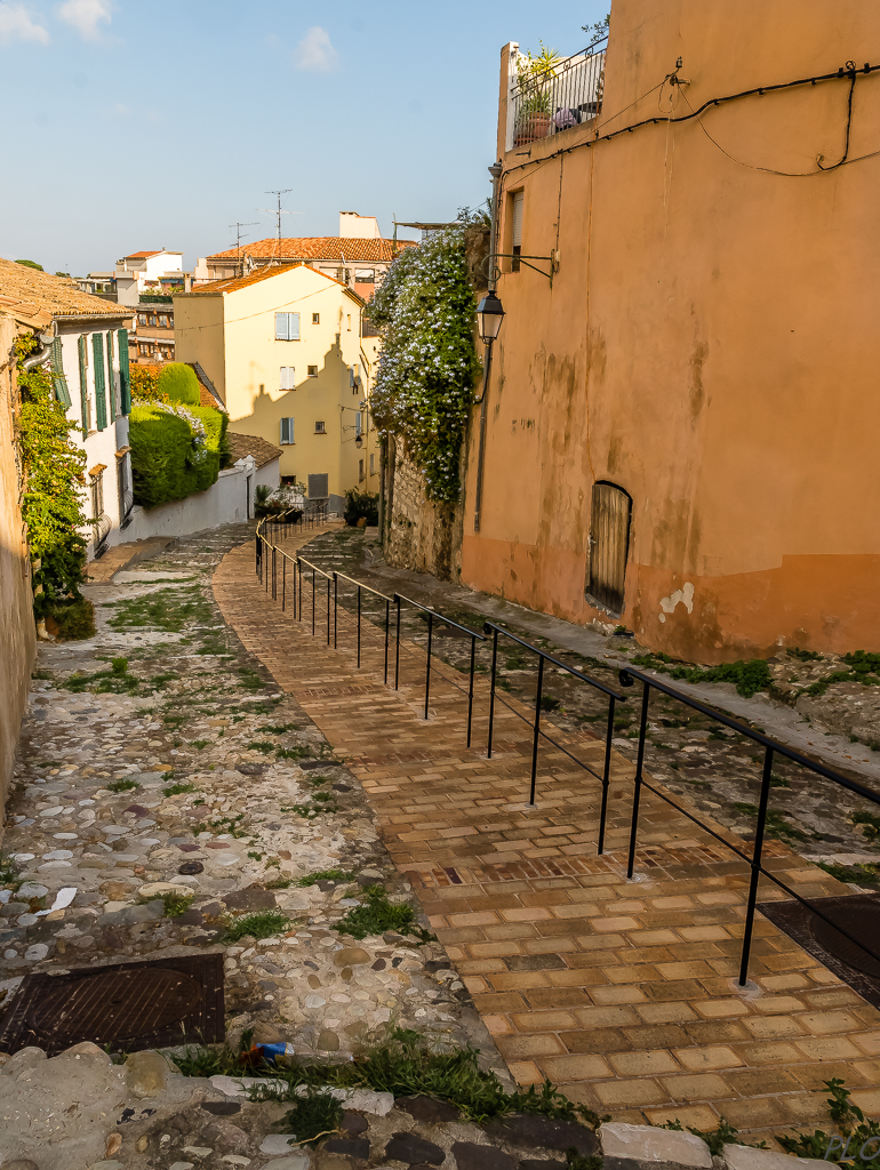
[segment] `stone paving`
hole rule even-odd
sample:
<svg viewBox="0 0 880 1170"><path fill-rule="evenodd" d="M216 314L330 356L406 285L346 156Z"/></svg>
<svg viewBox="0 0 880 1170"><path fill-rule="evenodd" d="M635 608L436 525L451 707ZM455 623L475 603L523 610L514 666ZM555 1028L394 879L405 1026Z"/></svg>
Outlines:
<svg viewBox="0 0 880 1170"><path fill-rule="evenodd" d="M254 573L253 542L229 552L214 575L214 591L222 613L246 646L305 710L367 792L389 852L414 887L516 1079L525 1085L549 1076L573 1098L623 1121L661 1123L676 1116L684 1123L711 1129L722 1115L748 1134L810 1124L825 1115L823 1081L842 1075L863 1109L880 1111L880 1014L761 915L757 919L749 988L736 985L747 879L745 865L656 797L644 795L636 882L624 878L632 766L614 755L607 852L595 856L598 784L560 753L543 747L537 807L526 805L531 732L512 712L500 710L494 758L485 758L485 683L478 685L475 747L464 747L464 709L455 671L436 664L429 721L422 719L424 654L408 642L401 649L403 686L398 694L381 684L381 631L367 635L363 671L356 672L351 650L335 652L266 596ZM845 893L845 887L777 842L769 842L764 860L805 897ZM603 749L598 740L556 729L560 741L597 765ZM353 646L352 618L340 613L342 642ZM780 895L765 882L764 899Z"/></svg>

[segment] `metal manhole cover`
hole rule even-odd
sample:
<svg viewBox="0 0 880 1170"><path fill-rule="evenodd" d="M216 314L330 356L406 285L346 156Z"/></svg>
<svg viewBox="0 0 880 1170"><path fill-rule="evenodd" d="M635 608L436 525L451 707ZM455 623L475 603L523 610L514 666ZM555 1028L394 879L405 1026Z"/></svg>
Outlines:
<svg viewBox="0 0 880 1170"><path fill-rule="evenodd" d="M223 959L220 953L76 970L60 975L40 974L26 976L16 996L0 1023L0 1051L13 1052L28 1045L36 1045L52 1055L84 1040L123 1051L186 1043L212 1043L224 1040Z"/></svg>
<svg viewBox="0 0 880 1170"><path fill-rule="evenodd" d="M788 901L759 904L757 909L874 1006L880 1007L880 957L880 898L870 895L849 896L813 899L813 904L833 922L827 922L798 902ZM847 937L831 923L837 924L854 939L863 942L869 951Z"/></svg>

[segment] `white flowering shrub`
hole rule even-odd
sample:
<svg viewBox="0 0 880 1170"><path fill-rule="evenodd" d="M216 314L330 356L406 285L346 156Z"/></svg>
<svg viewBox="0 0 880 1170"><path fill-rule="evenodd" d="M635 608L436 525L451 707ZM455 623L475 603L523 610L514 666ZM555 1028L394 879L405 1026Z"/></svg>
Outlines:
<svg viewBox="0 0 880 1170"><path fill-rule="evenodd" d="M384 435L394 434L404 438L408 454L424 476L427 496L438 502L454 503L460 495L460 453L479 368L474 342L475 301L465 253L465 221L456 227L432 234L421 246L404 249L395 259L369 306L369 316L382 331L384 341L370 403L373 420Z"/></svg>

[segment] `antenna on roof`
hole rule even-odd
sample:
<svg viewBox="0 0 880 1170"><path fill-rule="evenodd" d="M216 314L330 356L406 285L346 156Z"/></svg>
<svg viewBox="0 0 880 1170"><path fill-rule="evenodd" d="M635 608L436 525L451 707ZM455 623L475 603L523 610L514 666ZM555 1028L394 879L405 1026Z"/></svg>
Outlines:
<svg viewBox="0 0 880 1170"><path fill-rule="evenodd" d="M236 221L234 224L228 225L236 230L236 250L237 264L240 268L241 260L240 248L241 240L241 228L248 226L255 226L259 221L250 221L247 223Z"/></svg>
<svg viewBox="0 0 880 1170"><path fill-rule="evenodd" d="M281 238L281 223L283 214L295 214L295 213L282 210L281 203L281 199L282 195L290 192L294 189L289 188L287 189L277 189L266 191L267 194L272 194L276 196L277 204L276 209L260 209L260 210L276 214L277 220L277 250L280 254Z"/></svg>

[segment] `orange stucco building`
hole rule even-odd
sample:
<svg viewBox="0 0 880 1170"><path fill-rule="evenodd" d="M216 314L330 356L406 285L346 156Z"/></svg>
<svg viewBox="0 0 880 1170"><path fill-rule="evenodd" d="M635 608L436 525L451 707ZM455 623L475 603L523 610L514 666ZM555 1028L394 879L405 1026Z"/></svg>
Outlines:
<svg viewBox="0 0 880 1170"><path fill-rule="evenodd" d="M786 0L733 4L719 0L613 0L610 35L594 100L529 142L515 128L509 79L515 76L516 46L502 50L497 252L558 258L552 280L509 257L500 259L497 289L506 313L494 350L489 387L479 532L473 522L479 427L471 427L461 577L471 585L578 622L622 622L653 648L706 663L771 652L780 645L839 651L880 648L880 359L877 322L880 303L880 76L869 67L880 65L880 6L854 0Z"/></svg>

